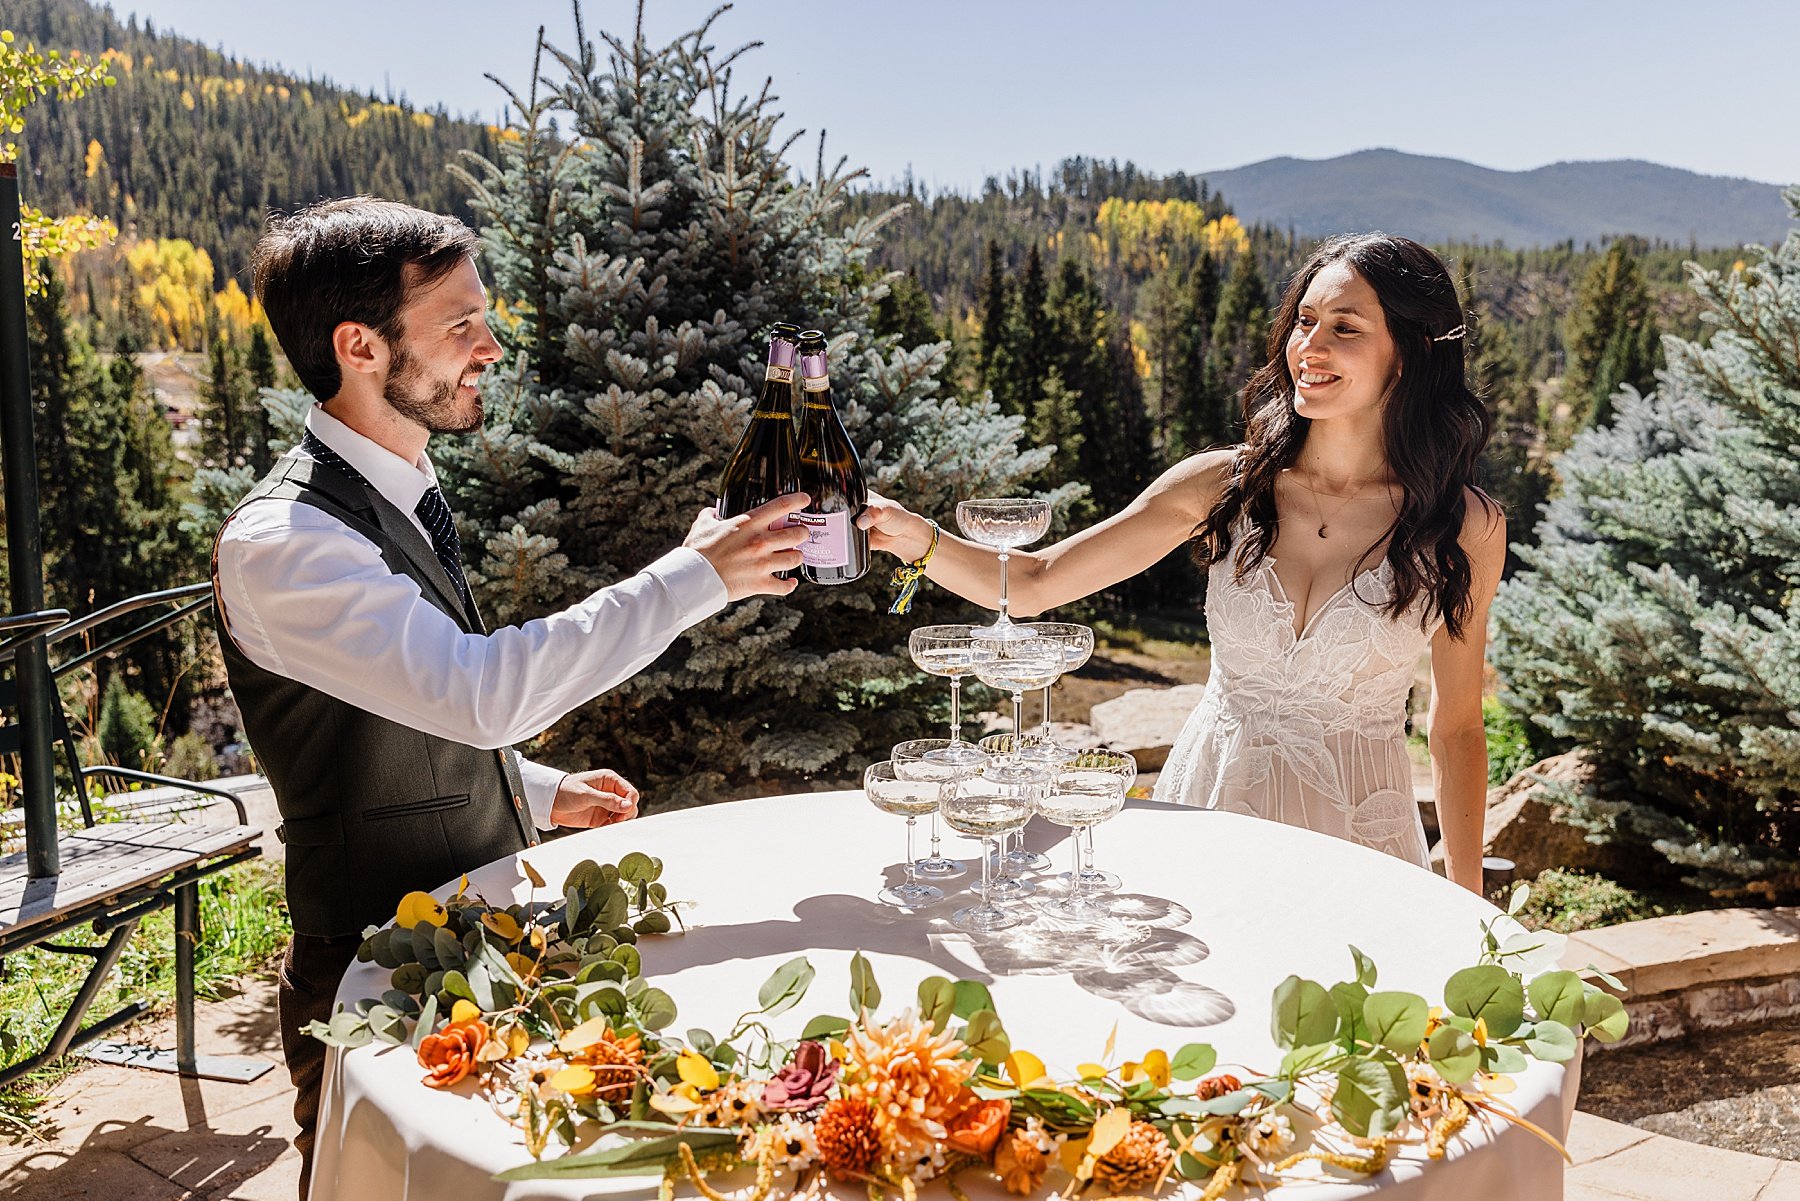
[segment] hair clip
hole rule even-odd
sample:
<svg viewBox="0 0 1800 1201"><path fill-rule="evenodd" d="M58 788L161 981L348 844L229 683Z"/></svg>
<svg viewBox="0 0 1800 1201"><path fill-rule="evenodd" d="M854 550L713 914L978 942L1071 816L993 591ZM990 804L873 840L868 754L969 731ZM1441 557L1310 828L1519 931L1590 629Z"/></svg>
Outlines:
<svg viewBox="0 0 1800 1201"><path fill-rule="evenodd" d="M1461 324L1444 334L1435 337L1430 340L1436 342L1462 339L1468 332L1467 324Z"/></svg>

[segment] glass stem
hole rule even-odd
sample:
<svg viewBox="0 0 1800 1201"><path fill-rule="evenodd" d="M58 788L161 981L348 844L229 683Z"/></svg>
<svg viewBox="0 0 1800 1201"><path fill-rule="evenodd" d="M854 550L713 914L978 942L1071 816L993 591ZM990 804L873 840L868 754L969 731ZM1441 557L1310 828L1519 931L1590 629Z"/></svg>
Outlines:
<svg viewBox="0 0 1800 1201"><path fill-rule="evenodd" d="M951 736L950 741L956 743L961 741L960 732L961 725L960 714L960 676L951 676L950 683L952 694L952 711L950 721Z"/></svg>
<svg viewBox="0 0 1800 1201"><path fill-rule="evenodd" d="M932 815L931 828L931 851L930 858L935 865L941 860L940 847L939 815L935 810ZM938 867L934 866L933 871L940 870Z"/></svg>
<svg viewBox="0 0 1800 1201"><path fill-rule="evenodd" d="M999 553L1000 579L999 616L996 624L1002 626L1010 624L1008 601L1008 572L1009 556L1008 549L1003 547Z"/></svg>
<svg viewBox="0 0 1800 1201"><path fill-rule="evenodd" d="M985 838L982 841L982 862L983 866L981 895L983 906L989 908L993 907L991 895L991 860L998 851L993 839Z"/></svg>
<svg viewBox="0 0 1800 1201"><path fill-rule="evenodd" d="M1083 873L1085 877L1090 877L1094 874L1093 859L1094 861L1093 826L1088 826L1081 829L1084 840L1084 849L1083 853L1084 863Z"/></svg>
<svg viewBox="0 0 1800 1201"><path fill-rule="evenodd" d="M1051 742L1051 694L1052 686L1047 686L1043 691L1043 706L1042 739L1045 743Z"/></svg>
<svg viewBox="0 0 1800 1201"><path fill-rule="evenodd" d="M906 847L905 874L906 880L909 885L915 884L917 879L914 841L916 818L909 815L906 819Z"/></svg>
<svg viewBox="0 0 1800 1201"><path fill-rule="evenodd" d="M1014 691L1012 695L1014 721L1013 725L1014 735L1013 753L1016 755L1023 746L1022 716L1023 712L1023 691Z"/></svg>
<svg viewBox="0 0 1800 1201"><path fill-rule="evenodd" d="M1083 889L1082 869L1083 865L1083 836L1090 827L1079 827L1074 830L1071 841L1074 863L1070 877L1068 902L1072 907L1079 898Z"/></svg>

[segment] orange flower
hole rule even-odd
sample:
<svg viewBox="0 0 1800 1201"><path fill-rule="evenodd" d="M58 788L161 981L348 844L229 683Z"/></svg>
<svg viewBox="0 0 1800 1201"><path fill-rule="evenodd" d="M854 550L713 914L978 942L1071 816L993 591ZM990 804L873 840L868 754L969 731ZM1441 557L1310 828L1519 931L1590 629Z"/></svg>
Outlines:
<svg viewBox="0 0 1800 1201"><path fill-rule="evenodd" d="M1032 1194L1039 1188L1049 1167L1049 1160L1037 1137L1029 1130L1013 1130L1005 1133L997 1148L994 1164L1008 1193L1021 1196Z"/></svg>
<svg viewBox="0 0 1800 1201"><path fill-rule="evenodd" d="M970 1103L947 1120L945 1143L950 1149L986 1159L992 1155L1002 1133L1006 1130L1011 1114L1011 1101L1003 1098L983 1100L975 1099L971 1092Z"/></svg>
<svg viewBox="0 0 1800 1201"><path fill-rule="evenodd" d="M426 1036L420 1043L417 1055L419 1063L428 1070L422 1082L432 1088L449 1088L467 1077L476 1065L478 1053L491 1036L488 1025L477 1017L460 1022L451 1022L437 1033Z"/></svg>

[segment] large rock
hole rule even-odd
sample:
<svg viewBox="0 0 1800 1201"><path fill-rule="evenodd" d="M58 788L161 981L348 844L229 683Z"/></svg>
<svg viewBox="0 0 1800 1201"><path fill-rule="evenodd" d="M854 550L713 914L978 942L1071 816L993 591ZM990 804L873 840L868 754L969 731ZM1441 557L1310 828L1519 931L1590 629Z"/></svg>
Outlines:
<svg viewBox="0 0 1800 1201"><path fill-rule="evenodd" d="M1627 866L1621 851L1612 845L1588 842L1584 831L1555 819L1562 808L1549 797L1548 783L1580 790L1591 782L1594 770L1579 750L1552 757L1521 771L1504 784L1488 790L1484 854L1513 861L1516 879L1530 879L1548 868L1570 868L1612 875ZM1444 855L1441 841L1431 851L1432 866L1442 871Z"/></svg>
<svg viewBox="0 0 1800 1201"><path fill-rule="evenodd" d="M1164 766L1177 736L1205 692L1205 684L1193 684L1162 688L1144 688L1130 690L1113 699L1093 705L1089 721L1100 741L1108 749L1128 752L1135 757L1141 770L1154 772Z"/></svg>

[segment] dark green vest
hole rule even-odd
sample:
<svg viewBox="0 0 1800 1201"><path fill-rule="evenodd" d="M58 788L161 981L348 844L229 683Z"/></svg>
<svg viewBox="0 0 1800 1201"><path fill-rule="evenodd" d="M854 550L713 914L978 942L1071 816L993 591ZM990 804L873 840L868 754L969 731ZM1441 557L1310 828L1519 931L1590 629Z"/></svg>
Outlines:
<svg viewBox="0 0 1800 1201"><path fill-rule="evenodd" d="M412 890L431 890L495 859L514 854L537 840L512 750L483 750L415 730L365 711L322 691L259 667L240 651L229 636L222 606L215 605L229 681L259 766L270 780L283 821L278 833L285 843L287 896L297 934L338 937L393 920L399 899ZM402 512L372 489L306 457L286 457L240 503L239 508L271 498L299 501L329 513L375 544L389 568L418 582L424 597L472 633L484 633L477 615L468 614L428 541Z"/></svg>

